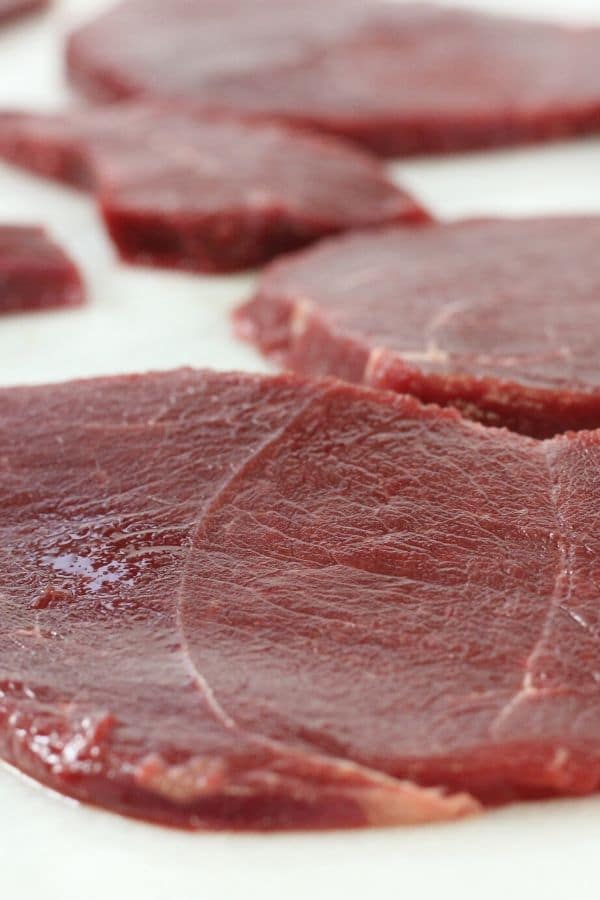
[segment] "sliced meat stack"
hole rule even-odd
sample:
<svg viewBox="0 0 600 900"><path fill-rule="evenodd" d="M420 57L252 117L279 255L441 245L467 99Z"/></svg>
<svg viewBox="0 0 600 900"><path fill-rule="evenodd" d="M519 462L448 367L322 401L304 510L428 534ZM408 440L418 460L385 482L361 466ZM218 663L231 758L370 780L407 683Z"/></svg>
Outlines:
<svg viewBox="0 0 600 900"><path fill-rule="evenodd" d="M0 751L4 759L43 783L76 798L133 816L190 828L279 829L421 822L467 815L484 805L521 798L590 793L600 783L600 652L597 637L600 546L595 525L600 494L600 435L588 433L541 442L470 423L453 411L422 407L415 400L333 382L314 385L288 376L272 377L185 372L5 390L0 393L0 609Z"/></svg>
<svg viewBox="0 0 600 900"><path fill-rule="evenodd" d="M537 437L547 437L561 431L600 427L600 370L597 359L600 336L600 218L549 218L545 219L472 221L413 230L392 229L337 239L271 267L263 276L254 298L236 313L238 332L289 368L314 375L334 374L345 379L415 395L423 401L455 406L466 416Z"/></svg>
<svg viewBox="0 0 600 900"><path fill-rule="evenodd" d="M122 257L127 261L196 270L226 272L257 265L286 250L297 249L323 236L355 228L394 223L410 223L426 221L428 215L403 191L390 182L380 164L339 142L268 125L247 124L224 118L196 118L136 104L61 115L0 114L0 156L37 172L95 192L110 233Z"/></svg>
<svg viewBox="0 0 600 900"><path fill-rule="evenodd" d="M79 305L84 301L85 290L79 271L59 246L50 239L42 227L0 225L0 313L22 312Z"/></svg>
<svg viewBox="0 0 600 900"><path fill-rule="evenodd" d="M600 121L600 28L577 29L425 5L357 0L328 0L325 15L323 0L172 0L127 0L76 32L67 48L71 78L86 94L103 99L140 97L177 105L299 124L350 139L383 155L450 151L559 137L598 130Z"/></svg>

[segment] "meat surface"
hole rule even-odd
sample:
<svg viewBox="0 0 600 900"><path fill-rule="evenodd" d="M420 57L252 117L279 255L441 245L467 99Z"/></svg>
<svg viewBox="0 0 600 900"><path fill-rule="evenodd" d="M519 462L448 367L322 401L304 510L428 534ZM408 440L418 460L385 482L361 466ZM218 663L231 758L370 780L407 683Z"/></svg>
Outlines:
<svg viewBox="0 0 600 900"><path fill-rule="evenodd" d="M583 433L541 442L467 422L453 411L421 406L414 399L333 382L311 383L286 377L181 372L0 391L0 601L4 625L0 637L0 754L37 780L78 799L141 818L192 828L284 829L432 821L476 812L482 803L596 791L600 780L598 605L600 546L595 526L600 489L600 433Z"/></svg>
<svg viewBox="0 0 600 900"><path fill-rule="evenodd" d="M0 313L22 312L79 305L84 301L85 290L79 271L58 245L51 240L42 227L0 225Z"/></svg>
<svg viewBox="0 0 600 900"><path fill-rule="evenodd" d="M347 380L412 394L424 401L458 407L464 415L491 425L501 425L541 439L562 431L600 427L600 372L597 349L600 338L600 218L565 218L471 221L407 231L391 229L329 241L271 267L263 275L255 296L236 313L237 332L291 369L314 375L334 374Z"/></svg>
<svg viewBox="0 0 600 900"><path fill-rule="evenodd" d="M0 0L0 25L31 13L45 9L49 6L50 0Z"/></svg>
<svg viewBox="0 0 600 900"><path fill-rule="evenodd" d="M342 826L426 821L463 815L478 808L468 796L447 797L363 767L330 749L320 752L290 730L283 742L235 724L197 666L199 635L194 615L195 576L204 518L259 464L284 447L287 434L310 433L312 416L323 417L330 398L344 405L351 388L316 388L288 379L183 372L5 391L0 392L0 599L4 625L0 639L0 754L39 781L80 799L158 822L189 827L276 828ZM228 644L224 641L222 662L227 667ZM261 493L262 474L255 485Z"/></svg>
<svg viewBox="0 0 600 900"><path fill-rule="evenodd" d="M560 137L597 130L600 126L600 28L578 29L431 6L360 0L328 0L326 16L321 0L173 0L126 0L73 34L68 47L68 65L74 83L90 96L106 100L135 97L298 124L345 137L385 156L452 151ZM123 35L135 35L135 40L123 40Z"/></svg>
<svg viewBox="0 0 600 900"><path fill-rule="evenodd" d="M201 118L128 104L117 107L59 115L0 114L0 156L44 175L95 191L104 220L123 260L202 271L234 271L263 263L281 252L302 247L319 238L350 229L384 224L422 222L429 217L408 195L389 180L381 164L335 140L303 134L281 126L244 123L221 117Z"/></svg>

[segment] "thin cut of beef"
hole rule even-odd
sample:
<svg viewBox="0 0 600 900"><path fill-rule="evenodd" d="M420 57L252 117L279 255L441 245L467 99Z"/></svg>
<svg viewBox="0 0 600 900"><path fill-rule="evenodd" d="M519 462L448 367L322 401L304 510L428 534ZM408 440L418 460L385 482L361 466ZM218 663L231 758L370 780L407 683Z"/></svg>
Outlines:
<svg viewBox="0 0 600 900"><path fill-rule="evenodd" d="M303 134L281 126L243 123L224 117L192 117L136 104L60 115L33 115L13 113L0 114L0 155L37 172L95 192L111 236L124 260L205 271L232 271L263 263L281 252L301 247L321 237L354 228L393 223L422 222L429 217L411 198L388 179L382 166L363 154L332 139Z"/></svg>
<svg viewBox="0 0 600 900"><path fill-rule="evenodd" d="M283 120L348 138L383 155L443 152L552 138L597 130L600 126L600 28L571 28L426 5L359 0L328 0L325 14L323 0L188 0L127 0L73 34L68 47L68 65L74 83L90 96L102 99L144 97L205 110L224 110L249 117Z"/></svg>
<svg viewBox="0 0 600 900"><path fill-rule="evenodd" d="M0 751L4 759L45 784L81 800L152 821L193 828L273 829L423 822L466 815L488 804L523 798L590 793L600 785L599 613L600 546L595 525L600 492L600 433L573 434L542 442L468 422L454 411L421 406L415 399L334 382L310 383L287 376L271 377L184 372L5 390L0 393L0 601L4 625L0 639Z"/></svg>
<svg viewBox="0 0 600 900"><path fill-rule="evenodd" d="M75 265L41 227L0 225L0 313L21 312L79 305L84 301L85 290L81 276Z"/></svg>
<svg viewBox="0 0 600 900"><path fill-rule="evenodd" d="M50 0L0 0L0 25L34 12L42 10L49 6Z"/></svg>
<svg viewBox="0 0 600 900"><path fill-rule="evenodd" d="M262 667L271 653L260 620L266 611L275 637L286 613L257 598L255 638L245 633L249 623L219 627L220 601L238 602L226 584L208 602L196 571L206 553L201 582L217 584L216 559L203 537L204 527L236 488L255 490L257 502L272 485L260 465L287 453L287 439L302 440L304 464L289 455L290 473L311 472L325 446L312 428L327 424L329 405L352 412L354 398L410 430L399 401L383 404L349 387L316 387L289 379L186 372L0 391L0 602L4 624L0 638L0 755L33 777L75 798L150 820L185 827L277 828L347 826L427 821L462 816L479 808L472 798L429 790L353 761L351 753L336 752L334 734L328 747L297 731L292 714L286 734L262 733L259 719L270 716L267 697L254 696L255 723L236 724L228 711L226 693L216 693L199 665L202 637L194 616L204 609L209 632L222 631L222 667L230 668L233 634L238 634L240 676L254 653L259 691ZM333 683L318 684L328 651L308 615L305 645L315 664L315 685L324 701ZM260 567L264 576L287 552L272 529L272 561L266 554ZM295 499L289 493L282 507L273 493L273 514L291 512ZM240 590L247 560L239 558ZM358 575L354 601L360 600L362 576ZM234 578L238 562L232 558L227 565ZM291 655L288 679L297 664Z"/></svg>
<svg viewBox="0 0 600 900"><path fill-rule="evenodd" d="M435 225L408 233L395 228L326 242L314 250L296 255L265 271L254 298L235 313L238 332L289 368L314 375L334 374L347 380L412 394L427 402L455 406L468 417L540 438L566 430L600 428L600 371L597 346L600 339L600 218L543 218L527 220L466 221L449 225Z"/></svg>

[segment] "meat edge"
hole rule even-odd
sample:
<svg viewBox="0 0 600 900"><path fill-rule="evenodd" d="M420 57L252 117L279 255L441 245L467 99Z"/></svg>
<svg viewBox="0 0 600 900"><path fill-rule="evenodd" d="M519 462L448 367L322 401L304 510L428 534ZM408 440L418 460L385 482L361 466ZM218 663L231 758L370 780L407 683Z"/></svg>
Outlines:
<svg viewBox="0 0 600 900"><path fill-rule="evenodd" d="M567 431L591 430L600 427L600 392L554 390L521 384L514 381L460 374L427 373L400 355L381 347L372 347L359 337L341 332L306 299L286 296L260 285L257 293L233 312L233 326L237 337L256 346L263 354L288 370L312 377L334 376L353 383L413 396L423 403L456 408L464 417L488 426L503 427L535 439L545 439Z"/></svg>

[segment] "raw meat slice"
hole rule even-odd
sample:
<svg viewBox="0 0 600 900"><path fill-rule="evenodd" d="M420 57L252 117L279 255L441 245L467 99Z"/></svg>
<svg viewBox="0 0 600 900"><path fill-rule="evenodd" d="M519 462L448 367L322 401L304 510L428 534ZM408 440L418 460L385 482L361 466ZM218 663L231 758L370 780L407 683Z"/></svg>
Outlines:
<svg viewBox="0 0 600 900"><path fill-rule="evenodd" d="M59 246L50 239L42 227L0 225L0 313L21 312L78 305L84 301L85 290L79 271Z"/></svg>
<svg viewBox="0 0 600 900"><path fill-rule="evenodd" d="M155 110L143 105L125 105L114 108L77 112L67 116L12 114L0 115L0 155L37 172L96 191L107 227L122 257L129 261L207 271L232 271L262 263L281 252L303 246L320 237L349 229L395 222L421 222L429 217L408 195L390 182L380 164L339 142L294 132L280 126L241 123L227 118L193 118L186 115Z"/></svg>
<svg viewBox="0 0 600 900"><path fill-rule="evenodd" d="M561 431L600 427L600 371L597 348L600 337L600 218L562 218L474 221L428 227L411 232L392 229L330 241L270 268L263 276L254 298L236 313L237 331L292 369L315 375L334 374L345 379L412 394L424 401L458 407L464 415L491 425L502 425L535 437L547 437Z"/></svg>
<svg viewBox="0 0 600 900"><path fill-rule="evenodd" d="M185 372L109 379L47 387L0 391L0 600L3 626L0 636L0 755L43 783L81 800L154 821L186 827L278 828L377 825L451 818L476 811L479 805L466 795L446 796L363 768L330 750L314 753L292 731L281 742L235 725L198 667L198 623L187 624L196 590L199 604L206 603L187 557L197 554L195 533L215 504L290 434L306 433L308 453L313 442L305 424L336 398L343 405L362 394L346 387L316 387L290 379ZM400 401L381 405L382 414L395 417L400 429L411 426Z"/></svg>
<svg viewBox="0 0 600 900"><path fill-rule="evenodd" d="M600 486L600 432L539 442L496 429L486 429L407 398L386 400L334 386L320 395L288 427L244 465L204 510L187 563L180 598L180 617L190 659L227 715L243 728L302 744L313 752L332 753L396 777L468 791L487 803L558 793L585 793L600 785L599 587L600 543L594 536Z"/></svg>
<svg viewBox="0 0 600 900"><path fill-rule="evenodd" d="M599 614L600 550L595 524L600 492L600 432L573 434L542 442L464 421L455 411L421 406L415 399L334 382L183 372L0 392L0 600L4 625L0 640L0 754L46 784L80 799L151 820L190 827L282 828L366 825L448 818L477 811L478 803L596 791L600 782Z"/></svg>
<svg viewBox="0 0 600 900"><path fill-rule="evenodd" d="M328 0L326 16L319 0L173 0L127 0L75 33L67 47L71 78L86 94L103 99L140 97L298 124L351 139L383 155L443 152L561 137L600 129L600 28L571 28L425 5L343 0ZM135 35L135 40L123 40L123 35Z"/></svg>
<svg viewBox="0 0 600 900"><path fill-rule="evenodd" d="M42 10L49 6L49 0L0 0L0 25L4 23L28 14L34 12Z"/></svg>

